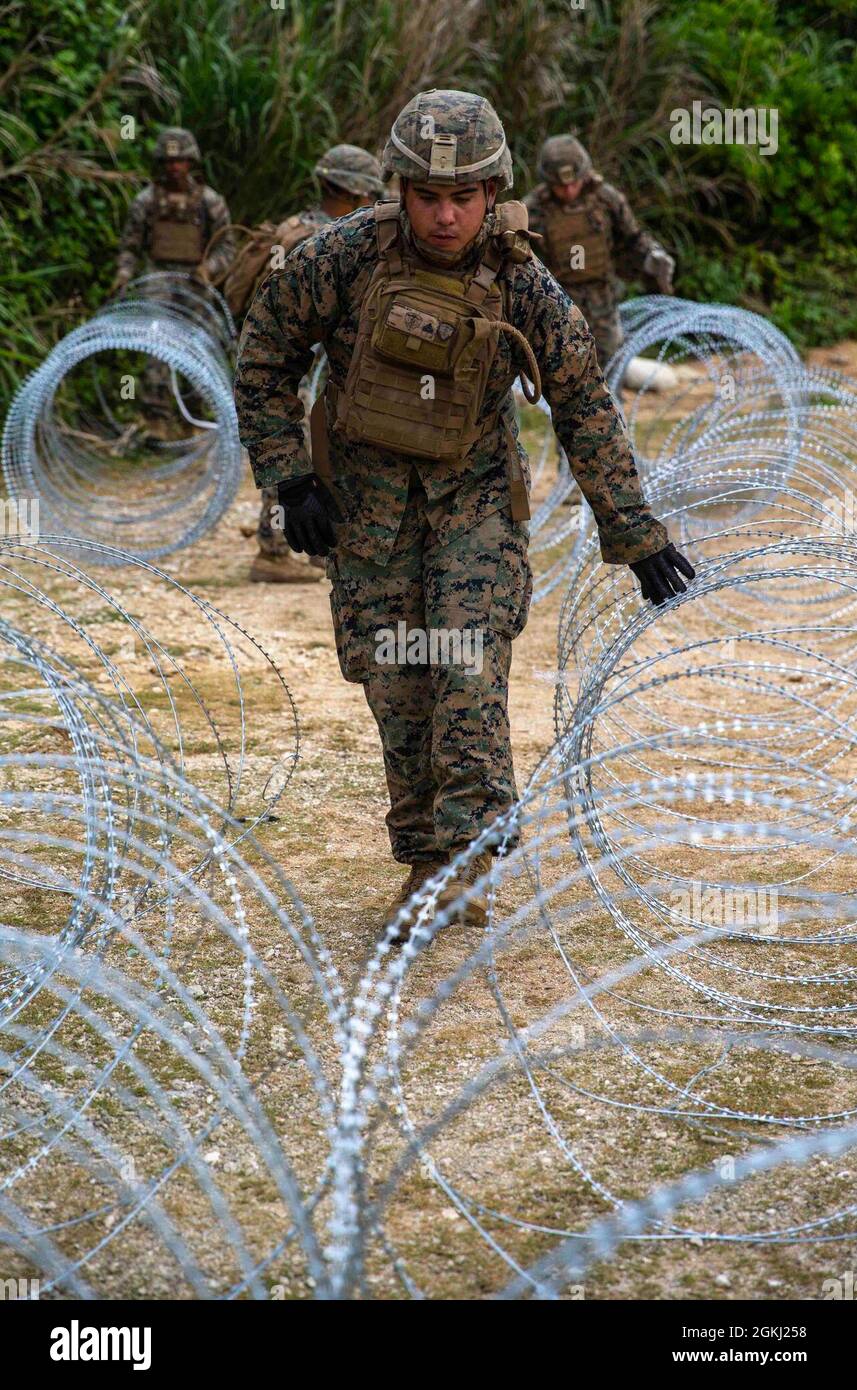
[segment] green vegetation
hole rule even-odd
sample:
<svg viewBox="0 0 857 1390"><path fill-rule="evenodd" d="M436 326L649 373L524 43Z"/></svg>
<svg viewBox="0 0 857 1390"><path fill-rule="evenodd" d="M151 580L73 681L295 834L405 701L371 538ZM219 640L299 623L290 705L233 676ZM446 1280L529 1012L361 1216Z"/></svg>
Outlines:
<svg viewBox="0 0 857 1390"><path fill-rule="evenodd" d="M457 0L278 0L279 6L224 0L14 0L0 9L0 243L5 269L0 294L0 405L56 338L86 314L107 292L125 206L145 177L158 125L177 121L193 128L204 150L206 178L227 195L235 220L251 223L304 205L312 196L311 168L321 147L341 139L379 148L395 112L417 88L435 85L475 87L494 100L511 134L519 191L533 183L538 145L545 134L574 127L584 136L605 176L623 186L643 220L677 252L682 295L741 303L767 313L802 347L857 333L857 206L853 172L857 164L857 67L852 0L822 4L753 0L591 0L580 10L563 0L486 0L468 7ZM695 101L723 107L777 107L779 151L766 159L754 147L672 145L670 113Z"/></svg>

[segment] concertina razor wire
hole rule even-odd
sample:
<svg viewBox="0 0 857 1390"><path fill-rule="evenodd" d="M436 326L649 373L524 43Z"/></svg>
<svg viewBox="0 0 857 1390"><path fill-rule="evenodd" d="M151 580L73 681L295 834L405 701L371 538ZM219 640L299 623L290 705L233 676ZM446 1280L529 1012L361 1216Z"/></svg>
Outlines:
<svg viewBox="0 0 857 1390"><path fill-rule="evenodd" d="M232 391L235 327L225 302L217 290L180 273L152 272L129 283L122 297L106 302L90 319L67 334L19 387L6 419L2 447L3 472L9 497L25 506L38 499L40 532L76 536L105 545L98 557L99 564L122 564L125 553L153 561L191 544L218 522L235 498L242 475L242 458ZM122 406L126 387L135 403L155 363L163 368L162 391L172 396L175 419L184 421L187 438L159 439L148 434L135 406ZM81 416L75 391L88 367L89 407ZM197 419L187 401L206 417Z"/></svg>
<svg viewBox="0 0 857 1390"><path fill-rule="evenodd" d="M5 621L0 856L8 893L0 940L5 1154L0 1196L6 1264L59 1295L103 1296L133 1263L149 1296L242 1297L488 1296L577 1297L587 1277L631 1247L649 1261L660 1247L840 1246L857 1238L853 1184L857 1118L855 856L855 385L803 364L769 324L734 309L650 298L625 307L627 342L607 374L616 391L625 355L671 367L670 389L640 392L627 415L649 501L698 571L690 590L656 611L644 603L626 567L602 565L589 508L564 506L571 480L563 466L533 522L540 602L562 585L554 690L555 736L514 807L414 898L418 924L401 950L379 939L350 990L289 879L224 793L245 750L239 733L210 784L180 738L185 720L209 720L204 693L147 702L76 604L112 602L88 577L78 597L80 550L7 544L3 583L75 636L76 660L31 622ZM455 910L435 911L438 893L462 864L491 845L498 850L487 877L488 931L445 931ZM176 586L170 599L244 651L227 619ZM58 1170L77 1177L59 1211L50 1179ZM170 647L148 634L145 661L165 665ZM160 590L173 583L147 565L144 576Z"/></svg>

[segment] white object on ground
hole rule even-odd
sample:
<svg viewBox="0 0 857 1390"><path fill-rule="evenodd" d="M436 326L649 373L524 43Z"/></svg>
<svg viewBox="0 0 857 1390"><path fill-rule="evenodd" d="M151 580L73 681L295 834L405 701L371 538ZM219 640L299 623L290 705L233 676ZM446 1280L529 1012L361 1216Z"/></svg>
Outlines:
<svg viewBox="0 0 857 1390"><path fill-rule="evenodd" d="M623 379L623 387L633 390L647 389L662 392L676 389L679 384L679 379L674 369L668 364L640 357L634 357L629 360Z"/></svg>

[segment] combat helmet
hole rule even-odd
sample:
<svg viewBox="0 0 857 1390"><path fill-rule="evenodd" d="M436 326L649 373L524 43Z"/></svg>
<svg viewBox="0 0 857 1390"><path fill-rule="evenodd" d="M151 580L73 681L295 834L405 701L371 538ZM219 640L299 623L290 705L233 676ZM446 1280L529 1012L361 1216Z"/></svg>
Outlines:
<svg viewBox="0 0 857 1390"><path fill-rule="evenodd" d="M499 191L511 188L513 183L512 160L501 121L488 100L474 93L450 89L433 89L418 94L407 103L395 120L382 156L382 176L386 182L396 175L425 182L454 184L496 179Z"/></svg>
<svg viewBox="0 0 857 1390"><path fill-rule="evenodd" d="M154 163L159 166L169 159L187 159L196 164L201 163L201 154L195 137L189 130L178 127L167 127L160 130L154 152Z"/></svg>
<svg viewBox="0 0 857 1390"><path fill-rule="evenodd" d="M579 140L568 133L549 137L542 146L539 158L538 175L541 180L550 184L561 184L572 183L585 178L592 170L592 161L590 155Z"/></svg>
<svg viewBox="0 0 857 1390"><path fill-rule="evenodd" d="M349 144L338 144L327 151L314 167L313 173L317 178L356 195L375 194L380 196L384 190L379 161L363 148Z"/></svg>

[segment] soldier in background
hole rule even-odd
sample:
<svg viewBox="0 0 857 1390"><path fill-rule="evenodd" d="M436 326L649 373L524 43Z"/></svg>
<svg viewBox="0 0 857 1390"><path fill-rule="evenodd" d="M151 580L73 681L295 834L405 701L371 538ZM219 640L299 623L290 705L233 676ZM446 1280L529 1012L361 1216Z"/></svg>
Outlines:
<svg viewBox="0 0 857 1390"><path fill-rule="evenodd" d="M226 280L223 291L234 314L241 322L271 267L273 254L279 250L278 262L303 240L331 222L373 202L383 191L380 164L368 151L354 145L340 144L329 149L312 170L320 185L320 200L316 207L289 217L274 229L270 239L260 238L256 242L263 252L257 265L251 255L242 267L240 256ZM287 545L281 529L273 525L271 510L277 506L277 488L261 488L260 516L256 533L259 548L248 575L252 582L297 583L313 582L322 578L324 566L319 557L311 557L309 564L299 561ZM307 421L311 404L304 383L299 392Z"/></svg>
<svg viewBox="0 0 857 1390"><path fill-rule="evenodd" d="M671 295L674 261L652 235L640 228L625 196L594 171L589 153L572 135L556 135L544 141L537 171L542 182L526 197L530 230L544 237L536 249L544 263L581 310L593 336L602 370L624 340L618 310L621 273L642 278L648 291Z"/></svg>
<svg viewBox="0 0 857 1390"><path fill-rule="evenodd" d="M146 270L184 272L203 283L219 278L234 256L234 241L231 234L229 210L223 197L198 179L195 172L202 160L197 142L190 130L168 127L160 132L154 154L152 181L136 197L130 207L121 239L112 293L121 293L132 278ZM150 358L143 369L141 399L151 434L160 439L169 437L169 418L173 412L169 367L160 361ZM222 231L208 260L203 257L213 235Z"/></svg>
<svg viewBox="0 0 857 1390"><path fill-rule="evenodd" d="M658 603L683 590L693 571L645 502L629 439L597 364L593 342L583 317L530 249L524 204L495 201L512 183L512 163L502 124L488 101L474 93L446 90L421 93L407 104L393 125L382 161L384 176L399 175L402 196L333 223L303 242L257 294L242 331L235 390L240 432L258 487L277 487L286 539L294 550L327 556L336 646L344 678L361 684L380 733L390 800L387 822L393 857L411 870L383 917L387 922L417 888L517 800L508 717L508 683L513 641L526 624L533 585L528 553L528 462L518 441L511 387L521 372L542 383L558 434L596 519L604 562L632 566L646 598ZM462 920L484 925L487 900L475 886L490 867L490 854L482 853L438 897L442 907L472 887ZM320 340L329 358L328 382L312 413L312 459L307 450L298 389ZM479 660L430 660L425 648L442 633L479 643ZM388 633L409 633L406 651L389 649Z"/></svg>

